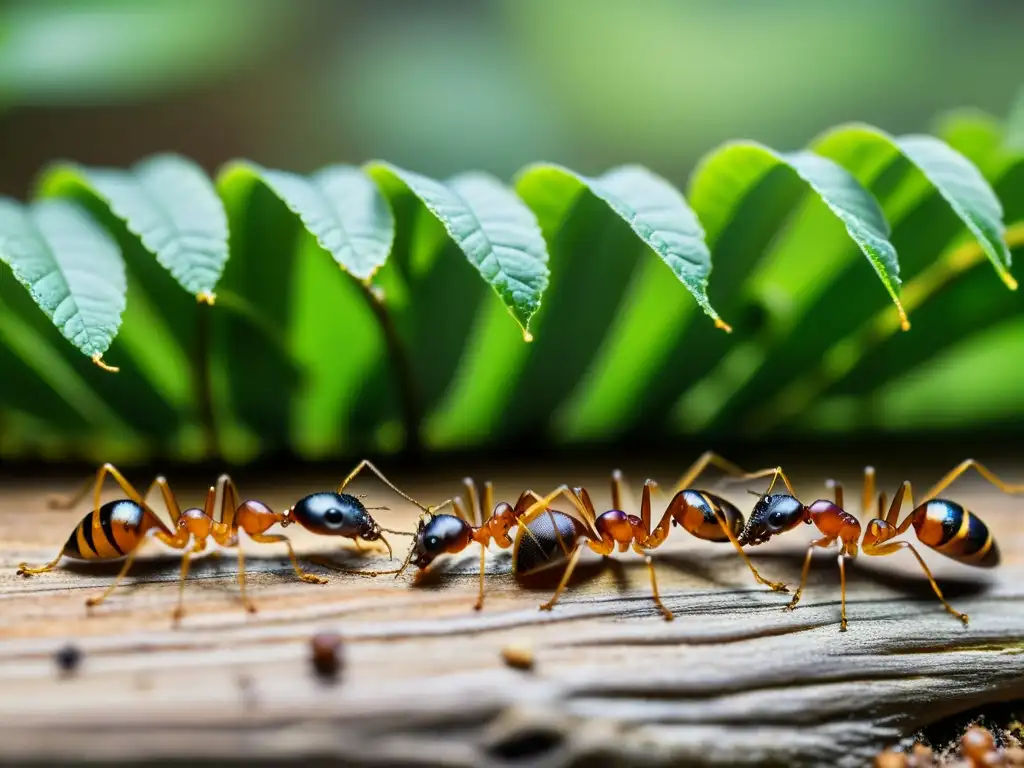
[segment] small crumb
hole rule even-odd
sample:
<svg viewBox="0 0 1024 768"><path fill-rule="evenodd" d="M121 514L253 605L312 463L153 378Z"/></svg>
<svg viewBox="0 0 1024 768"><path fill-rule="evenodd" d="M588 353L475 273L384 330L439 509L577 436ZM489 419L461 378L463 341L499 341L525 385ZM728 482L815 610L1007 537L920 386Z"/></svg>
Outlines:
<svg viewBox="0 0 1024 768"><path fill-rule="evenodd" d="M514 643L504 646L501 650L501 655L506 664L511 667L518 669L528 670L533 668L535 661L532 646L526 643Z"/></svg>
<svg viewBox="0 0 1024 768"><path fill-rule="evenodd" d="M901 752L890 750L878 754L875 759L875 768L907 768L909 761L907 755Z"/></svg>
<svg viewBox="0 0 1024 768"><path fill-rule="evenodd" d="M76 673L81 663L82 653L80 649L73 645L69 644L59 649L55 654L55 660L59 670L63 676L69 676Z"/></svg>
<svg viewBox="0 0 1024 768"><path fill-rule="evenodd" d="M980 726L972 726L966 730L961 739L961 749L964 756L972 761L985 765L990 760L989 754L995 751L995 739L990 731Z"/></svg>
<svg viewBox="0 0 1024 768"><path fill-rule="evenodd" d="M311 640L311 660L314 670L322 680L332 682L336 680L340 674L343 665L341 655L341 651L343 643L341 636L331 633L317 633Z"/></svg>

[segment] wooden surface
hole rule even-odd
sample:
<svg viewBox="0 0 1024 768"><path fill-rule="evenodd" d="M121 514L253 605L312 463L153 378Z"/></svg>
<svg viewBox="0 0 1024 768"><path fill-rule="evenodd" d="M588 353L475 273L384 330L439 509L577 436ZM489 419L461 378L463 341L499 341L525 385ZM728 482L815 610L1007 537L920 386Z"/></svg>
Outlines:
<svg viewBox="0 0 1024 768"><path fill-rule="evenodd" d="M46 562L85 511L47 511L44 492L72 486L7 483L0 496L0 752L2 760L179 760L195 763L262 758L330 758L333 764L402 765L508 765L746 763L865 765L879 748L929 722L985 702L1024 696L1024 498L1003 496L971 477L951 494L982 514L998 536L1005 563L991 573L971 569L924 550L952 601L972 618L967 628L942 611L908 554L858 559L849 569L850 631L838 632L838 579L834 556L819 554L802 604L794 613L781 610L788 598L758 588L730 548L698 541L676 529L656 557L662 596L678 617L666 624L648 598L647 572L634 554L603 568L596 555L552 614L536 610L549 591L528 591L511 580L507 555L488 558L488 600L482 613L472 612L478 549L447 562L443 573L421 581L337 574L311 565L311 571L331 577L326 587L297 582L278 547L247 543L251 591L260 613L246 616L236 599L236 562L229 552L197 562L187 592L188 615L178 630L169 622L176 595L177 560L157 553L106 603L88 615L82 602L110 582L112 569L68 565L30 580L14 574L18 561ZM795 584L810 529L801 529L752 552L766 576ZM309 639L317 631L339 631L345 638L345 669L338 685L323 685L310 672ZM381 554L359 555L349 544L301 534L294 536L301 552L321 552L350 567L389 567ZM392 508L377 518L386 526L412 529L415 515L379 485L367 480L357 490ZM240 489L281 508L315 487L276 485ZM85 652L80 672L67 680L57 675L53 652L71 640ZM508 644L531 644L537 662L533 671L513 670L501 661L500 650ZM534 475L497 484L510 497L524 485L545 489L561 478ZM458 490L457 479L409 489L432 501ZM816 478L800 486L809 500L825 493ZM735 486L727 495L748 511L752 499ZM395 537L396 557L404 553L408 540ZM606 502L605 482L591 485ZM899 478L885 476L890 493Z"/></svg>

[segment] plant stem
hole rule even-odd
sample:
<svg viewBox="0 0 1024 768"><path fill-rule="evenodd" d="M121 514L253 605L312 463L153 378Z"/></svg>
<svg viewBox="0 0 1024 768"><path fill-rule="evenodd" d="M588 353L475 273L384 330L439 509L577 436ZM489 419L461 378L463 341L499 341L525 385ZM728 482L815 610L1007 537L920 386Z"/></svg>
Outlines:
<svg viewBox="0 0 1024 768"><path fill-rule="evenodd" d="M860 329L833 345L824 356L818 368L784 390L759 413L754 422L756 433L763 433L775 427L809 407L815 399L850 372L869 350L885 341L901 329L901 319L895 307L889 307L862 325ZM902 293L905 307L908 311L918 308L941 289L984 261L987 256L978 242L972 240L956 249L924 270L916 277L905 284ZM1003 239L1009 248L1014 249L1024 246L1024 222L1009 226Z"/></svg>
<svg viewBox="0 0 1024 768"><path fill-rule="evenodd" d="M199 414L204 443L204 453L206 457L213 456L217 446L217 434L215 409L213 400L211 376L211 315L213 308L210 303L199 302L197 306L195 361L194 369L195 373L194 385L200 409Z"/></svg>
<svg viewBox="0 0 1024 768"><path fill-rule="evenodd" d="M382 331L397 384L403 423L406 437L405 452L411 455L419 454L422 446L420 429L421 421L419 398L412 362L382 295L371 286L359 280L354 280L360 288Z"/></svg>

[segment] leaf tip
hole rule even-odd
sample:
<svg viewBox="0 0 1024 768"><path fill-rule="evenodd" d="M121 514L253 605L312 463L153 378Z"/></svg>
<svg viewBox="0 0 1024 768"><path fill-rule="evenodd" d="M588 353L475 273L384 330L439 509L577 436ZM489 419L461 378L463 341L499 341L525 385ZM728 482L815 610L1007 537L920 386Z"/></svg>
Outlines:
<svg viewBox="0 0 1024 768"><path fill-rule="evenodd" d="M216 294L209 291L203 291L196 295L197 302L200 304L204 304L210 306L214 306L216 301Z"/></svg>
<svg viewBox="0 0 1024 768"><path fill-rule="evenodd" d="M1007 271L1003 271L999 273L1004 282L1011 291L1016 291L1018 287L1018 283L1016 279Z"/></svg>
<svg viewBox="0 0 1024 768"><path fill-rule="evenodd" d="M534 341L534 337L532 333L527 329L523 329L523 339L525 343L529 343Z"/></svg>
<svg viewBox="0 0 1024 768"><path fill-rule="evenodd" d="M720 329L728 333L732 333L732 327L728 324L721 320L719 317L715 317L714 321L716 328Z"/></svg>
<svg viewBox="0 0 1024 768"><path fill-rule="evenodd" d="M119 372L119 368L109 365L103 360L102 353L96 352L91 359L93 363L103 370L108 372L115 373Z"/></svg>

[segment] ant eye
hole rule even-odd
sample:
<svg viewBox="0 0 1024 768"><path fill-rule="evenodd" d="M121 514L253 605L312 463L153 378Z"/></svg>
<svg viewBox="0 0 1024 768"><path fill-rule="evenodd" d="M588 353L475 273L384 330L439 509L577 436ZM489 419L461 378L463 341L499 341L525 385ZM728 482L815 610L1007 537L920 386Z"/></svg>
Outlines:
<svg viewBox="0 0 1024 768"><path fill-rule="evenodd" d="M782 525L784 521L785 515L780 511L773 511L769 516L769 524L776 527Z"/></svg>
<svg viewBox="0 0 1024 768"><path fill-rule="evenodd" d="M432 550L437 548L440 542L439 538L436 536L428 536L425 540L425 545L428 549Z"/></svg>
<svg viewBox="0 0 1024 768"><path fill-rule="evenodd" d="M343 522L344 518L343 512L337 508L329 508L324 512L323 519L326 524L330 526L338 526Z"/></svg>

